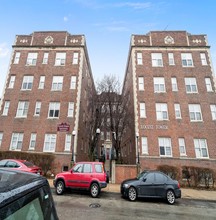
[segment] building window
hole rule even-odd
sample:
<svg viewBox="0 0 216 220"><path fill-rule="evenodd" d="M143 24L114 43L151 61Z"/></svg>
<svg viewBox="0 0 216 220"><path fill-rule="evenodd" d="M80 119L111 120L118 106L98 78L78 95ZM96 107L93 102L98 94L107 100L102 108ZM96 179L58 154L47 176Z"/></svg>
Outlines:
<svg viewBox="0 0 216 220"><path fill-rule="evenodd" d="M178 88L177 81L176 77L172 77L171 80L172 87L172 91L175 91L173 92L178 91Z"/></svg>
<svg viewBox="0 0 216 220"><path fill-rule="evenodd" d="M12 76L11 75L9 84L8 88L12 89L13 87L14 89L14 85L16 76Z"/></svg>
<svg viewBox="0 0 216 220"><path fill-rule="evenodd" d="M17 110L16 117L27 117L28 110L29 106L29 102L27 101L19 101Z"/></svg>
<svg viewBox="0 0 216 220"><path fill-rule="evenodd" d="M206 158L210 157L208 155L208 151L206 139L194 139L194 143L196 158Z"/></svg>
<svg viewBox="0 0 216 220"><path fill-rule="evenodd" d="M36 65L38 53L28 53L27 61L26 65Z"/></svg>
<svg viewBox="0 0 216 220"><path fill-rule="evenodd" d="M143 64L142 59L142 53L137 53L137 63L138 65L142 65Z"/></svg>
<svg viewBox="0 0 216 220"><path fill-rule="evenodd" d="M110 140L110 132L106 132L106 140Z"/></svg>
<svg viewBox="0 0 216 220"><path fill-rule="evenodd" d="M182 117L181 118L181 113L180 104L174 104L175 111L175 115L176 119L181 119Z"/></svg>
<svg viewBox="0 0 216 220"><path fill-rule="evenodd" d="M73 60L72 64L78 64L78 54L79 53L75 52L73 54Z"/></svg>
<svg viewBox="0 0 216 220"><path fill-rule="evenodd" d="M152 66L155 67L163 67L162 53L153 53L151 54L152 62Z"/></svg>
<svg viewBox="0 0 216 220"><path fill-rule="evenodd" d="M36 133L31 133L30 143L29 146L29 150L35 150L36 142Z"/></svg>
<svg viewBox="0 0 216 220"><path fill-rule="evenodd" d="M156 114L157 120L168 120L168 115L167 104L165 103L156 103Z"/></svg>
<svg viewBox="0 0 216 220"><path fill-rule="evenodd" d="M51 102L49 105L49 109L48 118L58 118L59 117L60 109L60 103L58 102Z"/></svg>
<svg viewBox="0 0 216 220"><path fill-rule="evenodd" d="M56 134L45 134L44 146L43 151L46 152L55 152L56 142Z"/></svg>
<svg viewBox="0 0 216 220"><path fill-rule="evenodd" d="M160 137L162 138L158 138L159 144L160 156L166 156L170 157L172 156L172 152L171 139L169 138L164 138Z"/></svg>
<svg viewBox="0 0 216 220"><path fill-rule="evenodd" d="M165 81L163 77L154 77L154 92L157 93L162 93L166 92L165 85Z"/></svg>
<svg viewBox="0 0 216 220"><path fill-rule="evenodd" d="M185 142L184 138L180 138L178 139L179 145L180 156L186 156L186 151Z"/></svg>
<svg viewBox="0 0 216 220"><path fill-rule="evenodd" d="M5 101L4 106L3 113L2 114L3 116L7 116L8 114L10 103L10 101Z"/></svg>
<svg viewBox="0 0 216 220"><path fill-rule="evenodd" d="M186 93L198 93L198 91L196 82L196 78L185 78Z"/></svg>
<svg viewBox="0 0 216 220"><path fill-rule="evenodd" d="M193 65L192 54L190 53L182 53L181 56L182 62L182 66L185 67L193 67Z"/></svg>
<svg viewBox="0 0 216 220"><path fill-rule="evenodd" d="M40 76L40 79L38 89L44 89L45 81L45 76Z"/></svg>
<svg viewBox="0 0 216 220"><path fill-rule="evenodd" d="M14 60L14 64L18 64L20 59L20 52L16 52Z"/></svg>
<svg viewBox="0 0 216 220"><path fill-rule="evenodd" d="M138 77L138 81L139 91L144 91L144 77Z"/></svg>
<svg viewBox="0 0 216 220"><path fill-rule="evenodd" d="M169 66L170 65L175 65L174 58L174 57L173 53L168 53Z"/></svg>
<svg viewBox="0 0 216 220"><path fill-rule="evenodd" d="M203 66L206 66L207 64L206 54L204 53L200 53L201 63Z"/></svg>
<svg viewBox="0 0 216 220"><path fill-rule="evenodd" d="M205 78L205 81L207 92L213 92L211 81L211 79L209 78Z"/></svg>
<svg viewBox="0 0 216 220"><path fill-rule="evenodd" d="M146 111L145 104L146 103L142 102L140 104L140 118L146 118Z"/></svg>
<svg viewBox="0 0 216 220"><path fill-rule="evenodd" d="M10 150L21 150L23 141L23 133L12 133L12 136L10 146Z"/></svg>
<svg viewBox="0 0 216 220"><path fill-rule="evenodd" d="M49 53L45 52L47 53L44 53L43 60L43 64L47 64L48 63L48 59Z"/></svg>
<svg viewBox="0 0 216 220"><path fill-rule="evenodd" d="M24 76L23 79L22 86L21 90L31 90L33 85L33 76Z"/></svg>
<svg viewBox="0 0 216 220"><path fill-rule="evenodd" d="M56 53L55 65L58 66L64 66L66 61L66 53Z"/></svg>
<svg viewBox="0 0 216 220"><path fill-rule="evenodd" d="M61 91L63 87L63 76L53 76L52 87L52 91Z"/></svg>
<svg viewBox="0 0 216 220"><path fill-rule="evenodd" d="M71 82L70 89L76 89L76 78L78 77L74 76L71 76Z"/></svg>
<svg viewBox="0 0 216 220"><path fill-rule="evenodd" d="M73 117L74 115L74 102L69 102L68 105L68 117Z"/></svg>
<svg viewBox="0 0 216 220"><path fill-rule="evenodd" d="M0 132L0 147L1 147L3 136L3 132Z"/></svg>
<svg viewBox="0 0 216 220"><path fill-rule="evenodd" d="M212 120L216 120L216 105L210 105L211 112L212 118Z"/></svg>
<svg viewBox="0 0 216 220"><path fill-rule="evenodd" d="M104 132L102 130L100 134L100 139L103 140L104 140Z"/></svg>
<svg viewBox="0 0 216 220"><path fill-rule="evenodd" d="M148 148L147 137L141 137L142 150L142 154L148 154Z"/></svg>
<svg viewBox="0 0 216 220"><path fill-rule="evenodd" d="M190 121L196 122L197 121L202 121L202 117L201 108L199 104L189 104L189 111L190 117Z"/></svg>
<svg viewBox="0 0 216 220"><path fill-rule="evenodd" d="M34 117L35 116L40 116L41 106L41 102L36 102L35 109Z"/></svg>
<svg viewBox="0 0 216 220"><path fill-rule="evenodd" d="M65 147L64 151L70 151L71 147L71 134L66 134L65 139Z"/></svg>

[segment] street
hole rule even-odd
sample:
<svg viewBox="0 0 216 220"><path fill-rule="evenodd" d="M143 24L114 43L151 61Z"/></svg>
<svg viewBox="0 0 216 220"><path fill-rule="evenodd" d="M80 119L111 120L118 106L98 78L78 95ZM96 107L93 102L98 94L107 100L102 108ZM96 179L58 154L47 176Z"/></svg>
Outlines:
<svg viewBox="0 0 216 220"><path fill-rule="evenodd" d="M60 220L72 219L87 220L101 220L109 220L138 219L164 219L169 220L188 219L192 220L194 219L198 220L209 219L216 219L216 201L207 201L184 199L178 199L174 205L170 205L166 204L163 200L140 199L135 202L130 202L122 198L119 193L102 192L99 198L95 199L91 198L87 192L75 192L69 191L64 194L65 195L57 196L54 192L53 195L58 215Z"/></svg>

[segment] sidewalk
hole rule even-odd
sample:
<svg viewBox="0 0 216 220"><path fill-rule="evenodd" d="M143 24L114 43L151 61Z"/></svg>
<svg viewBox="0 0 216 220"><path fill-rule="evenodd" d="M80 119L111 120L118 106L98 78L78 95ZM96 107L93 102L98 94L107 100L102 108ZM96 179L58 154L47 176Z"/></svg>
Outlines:
<svg viewBox="0 0 216 220"><path fill-rule="evenodd" d="M203 200L208 200L215 201L216 203L216 191L200 190L185 188L181 188L182 194L182 198L192 199ZM107 187L102 189L102 191L117 193L120 193L120 184L111 184L111 183L107 185ZM52 179L48 179L48 180L51 188L55 187L53 185L53 181Z"/></svg>

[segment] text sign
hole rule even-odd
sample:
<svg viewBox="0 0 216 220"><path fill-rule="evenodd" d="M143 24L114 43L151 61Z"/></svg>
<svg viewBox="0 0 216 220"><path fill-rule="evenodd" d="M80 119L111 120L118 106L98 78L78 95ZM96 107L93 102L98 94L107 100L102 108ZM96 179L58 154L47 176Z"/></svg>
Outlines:
<svg viewBox="0 0 216 220"><path fill-rule="evenodd" d="M57 131L62 132L68 132L70 129L70 125L66 123L62 123L58 125L57 130Z"/></svg>
<svg viewBox="0 0 216 220"><path fill-rule="evenodd" d="M154 129L159 130L167 130L168 128L168 126L166 125L141 125L141 129L152 130Z"/></svg>

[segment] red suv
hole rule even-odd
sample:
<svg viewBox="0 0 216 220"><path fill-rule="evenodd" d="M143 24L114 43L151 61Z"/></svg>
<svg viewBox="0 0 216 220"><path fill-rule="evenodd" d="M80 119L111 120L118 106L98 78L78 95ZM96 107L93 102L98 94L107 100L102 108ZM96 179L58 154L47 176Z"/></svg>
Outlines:
<svg viewBox="0 0 216 220"><path fill-rule="evenodd" d="M104 169L104 167L103 163L99 162L79 162L74 165L70 171L64 172L57 174L53 182L54 187L55 185L57 195L62 195L66 188L77 189L86 190L90 191L91 196L95 198L96 197L100 194L101 188L105 188L107 185L107 175Z"/></svg>

